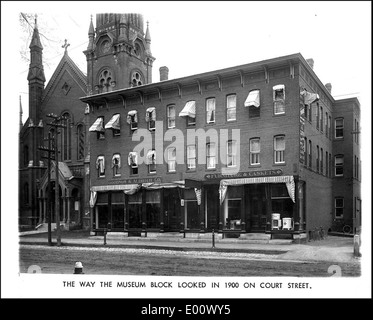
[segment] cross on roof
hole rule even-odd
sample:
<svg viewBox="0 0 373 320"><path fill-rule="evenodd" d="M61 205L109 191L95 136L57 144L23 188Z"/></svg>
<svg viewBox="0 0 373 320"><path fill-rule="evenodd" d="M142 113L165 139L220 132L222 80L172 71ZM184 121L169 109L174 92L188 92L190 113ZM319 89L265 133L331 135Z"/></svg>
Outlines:
<svg viewBox="0 0 373 320"><path fill-rule="evenodd" d="M63 46L62 44L62 48L65 48L65 54L67 51L67 47L71 45L68 43L67 44L67 39L65 39L65 42Z"/></svg>

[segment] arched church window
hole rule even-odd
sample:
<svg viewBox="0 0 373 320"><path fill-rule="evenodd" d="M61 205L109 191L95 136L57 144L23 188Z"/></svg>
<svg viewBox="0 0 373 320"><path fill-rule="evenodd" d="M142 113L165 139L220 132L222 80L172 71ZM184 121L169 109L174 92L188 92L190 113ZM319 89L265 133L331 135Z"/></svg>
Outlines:
<svg viewBox="0 0 373 320"><path fill-rule="evenodd" d="M66 119L63 122L64 125L62 137L62 161L71 160L71 124L72 126L71 116L68 112L64 112L62 116Z"/></svg>
<svg viewBox="0 0 373 320"><path fill-rule="evenodd" d="M142 54L142 50L140 45L139 43L135 43L134 50L134 55L140 58L141 58Z"/></svg>
<svg viewBox="0 0 373 320"><path fill-rule="evenodd" d="M100 73L99 78L100 89L100 93L104 92L108 92L112 90L112 83L114 79L113 78L112 73L110 70L106 69Z"/></svg>
<svg viewBox="0 0 373 320"><path fill-rule="evenodd" d="M83 160L84 158L84 153L85 135L84 128L83 124L79 124L77 127L77 160Z"/></svg>
<svg viewBox="0 0 373 320"><path fill-rule="evenodd" d="M135 70L132 74L131 79L131 86L133 86L133 87L142 85L143 83L142 77L140 73L136 71Z"/></svg>
<svg viewBox="0 0 373 320"><path fill-rule="evenodd" d="M27 145L25 146L24 147L24 151L23 149L24 155L23 155L24 157L24 166L27 167L29 162L29 149Z"/></svg>

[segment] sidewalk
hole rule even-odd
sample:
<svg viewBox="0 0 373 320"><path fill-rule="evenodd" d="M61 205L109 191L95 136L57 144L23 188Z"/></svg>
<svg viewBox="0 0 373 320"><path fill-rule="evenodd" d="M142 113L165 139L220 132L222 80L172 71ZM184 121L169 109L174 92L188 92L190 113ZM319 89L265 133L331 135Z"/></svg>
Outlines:
<svg viewBox="0 0 373 320"><path fill-rule="evenodd" d="M215 248L212 247L212 242L206 239L200 240L190 238L164 239L137 237L118 238L106 237L106 244L104 244L104 236L92 236L86 231L63 231L61 234L61 240L62 246L96 247L107 248L111 248L115 247L120 248L155 249L183 251L201 251L224 252L259 253L263 256L268 255L277 255L278 259L296 261L322 261L352 263L356 264L360 262L360 258L354 257L353 250L353 238L330 236L323 240L312 241L301 244L288 243L288 241L272 240L267 243L254 243L243 240L235 239L220 239L215 242ZM48 246L48 233L28 232L26 233L20 233L19 243L23 245L43 245ZM52 231L52 244L56 247L56 234Z"/></svg>

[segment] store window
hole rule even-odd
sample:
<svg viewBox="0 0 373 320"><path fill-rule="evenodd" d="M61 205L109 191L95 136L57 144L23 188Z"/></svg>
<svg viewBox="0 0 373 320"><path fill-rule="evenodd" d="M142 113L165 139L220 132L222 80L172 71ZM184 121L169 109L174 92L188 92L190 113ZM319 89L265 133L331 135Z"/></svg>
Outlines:
<svg viewBox="0 0 373 320"><path fill-rule="evenodd" d="M96 228L107 228L107 227L109 220L109 211L108 192L98 192L97 195L97 199L95 207L96 209L96 216L98 221L97 223Z"/></svg>
<svg viewBox="0 0 373 320"><path fill-rule="evenodd" d="M227 191L227 195L225 201L224 211L225 223L225 228L230 229L241 229L241 210L242 200L243 186L229 186Z"/></svg>
<svg viewBox="0 0 373 320"><path fill-rule="evenodd" d="M142 191L139 191L132 195L128 195L128 208L129 224L129 228L141 228L142 226L142 221L141 217L142 213Z"/></svg>
<svg viewBox="0 0 373 320"><path fill-rule="evenodd" d="M160 201L160 190L146 190L146 196L145 194L146 200L146 218L147 228L159 228L160 226L160 214L161 210Z"/></svg>
<svg viewBox="0 0 373 320"><path fill-rule="evenodd" d="M271 184L271 196L272 212L275 213L279 213L281 219L284 218L292 218L293 216L293 208L294 204L291 198L290 197L285 183L280 183L278 184Z"/></svg>
<svg viewBox="0 0 373 320"><path fill-rule="evenodd" d="M125 198L124 193L125 192L122 191L118 192L112 192L111 195L111 201L112 221L112 228L117 229L124 229L124 219L125 213L124 196Z"/></svg>
<svg viewBox="0 0 373 320"><path fill-rule="evenodd" d="M199 213L197 198L195 192L193 188L189 189L184 189L184 207L185 213L184 224L186 229L200 229L200 226L198 216L198 211Z"/></svg>

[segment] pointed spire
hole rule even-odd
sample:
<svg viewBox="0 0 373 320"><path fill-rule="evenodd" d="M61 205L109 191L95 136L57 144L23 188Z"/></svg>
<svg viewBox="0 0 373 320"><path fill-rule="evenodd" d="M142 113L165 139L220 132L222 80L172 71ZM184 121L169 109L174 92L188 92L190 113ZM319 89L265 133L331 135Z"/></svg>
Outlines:
<svg viewBox="0 0 373 320"><path fill-rule="evenodd" d="M149 23L147 20L147 26L145 38L146 44L145 43L146 51L149 55L151 55L151 51L150 47L151 39L149 28Z"/></svg>
<svg viewBox="0 0 373 320"><path fill-rule="evenodd" d="M151 38L149 28L149 21L147 21L147 26L145 39L147 43L148 41L149 43L151 42Z"/></svg>
<svg viewBox="0 0 373 320"><path fill-rule="evenodd" d="M94 38L95 34L93 24L93 15L91 15L91 19L88 33L89 38L89 42L88 45L87 50L93 50L94 48Z"/></svg>
<svg viewBox="0 0 373 320"><path fill-rule="evenodd" d="M31 48L35 46L40 47L38 48L43 49L43 47L40 40L40 37L38 29L37 20L37 15L36 13L35 18L34 30L31 42L29 48Z"/></svg>

